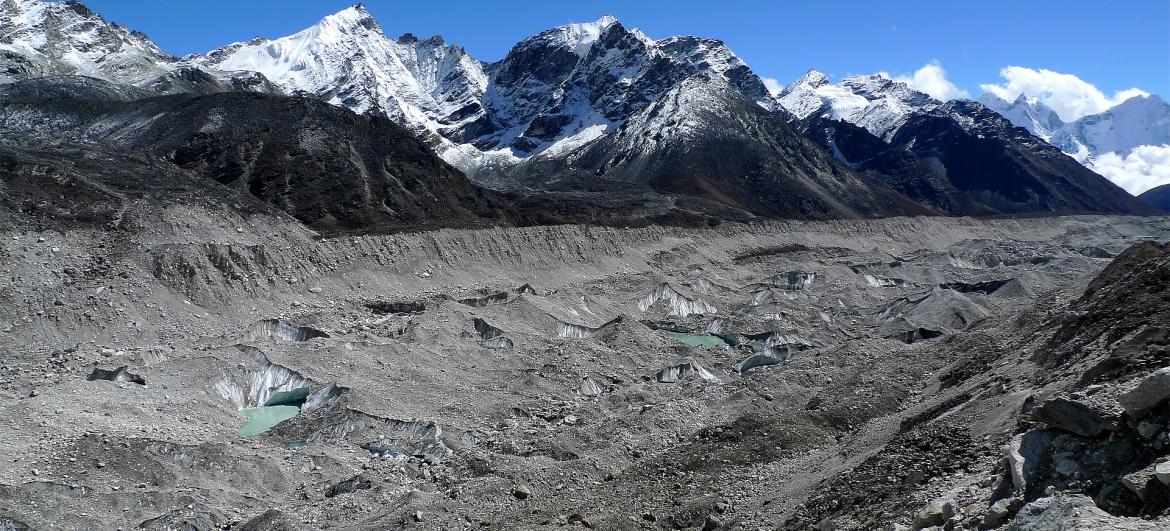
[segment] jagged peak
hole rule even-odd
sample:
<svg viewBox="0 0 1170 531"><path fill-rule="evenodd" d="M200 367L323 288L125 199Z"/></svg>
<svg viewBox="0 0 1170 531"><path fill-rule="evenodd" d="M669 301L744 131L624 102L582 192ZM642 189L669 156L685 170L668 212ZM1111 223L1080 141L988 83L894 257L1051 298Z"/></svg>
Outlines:
<svg viewBox="0 0 1170 531"><path fill-rule="evenodd" d="M597 41L605 30L619 22L614 16L605 15L592 22L580 23L572 23L556 27L541 34L572 49L579 56L584 57L593 43Z"/></svg>
<svg viewBox="0 0 1170 531"><path fill-rule="evenodd" d="M828 76L814 68L810 68L804 75L788 87L808 86L806 87L816 88L830 83Z"/></svg>
<svg viewBox="0 0 1170 531"><path fill-rule="evenodd" d="M325 17L310 29L317 29L323 33L327 30L338 30L347 33L357 28L363 28L381 33L381 29L374 17L368 12L362 2Z"/></svg>
<svg viewBox="0 0 1170 531"><path fill-rule="evenodd" d="M580 33L591 32L598 32L618 22L616 18L610 15L604 15L591 22L579 23L571 23L557 27Z"/></svg>

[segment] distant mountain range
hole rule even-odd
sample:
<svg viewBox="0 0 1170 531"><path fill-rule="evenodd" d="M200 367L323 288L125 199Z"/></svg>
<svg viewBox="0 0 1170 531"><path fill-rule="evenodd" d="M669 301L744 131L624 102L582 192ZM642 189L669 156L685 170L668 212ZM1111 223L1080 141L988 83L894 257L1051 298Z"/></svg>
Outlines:
<svg viewBox="0 0 1170 531"><path fill-rule="evenodd" d="M929 214L978 215L1101 212L1147 214L1154 210L1060 151L1087 153L1150 140L1141 132L1160 127L1157 104L1121 105L1106 117L1064 124L1039 108L959 101L943 103L884 76L856 76L834 84L813 70L774 98L757 75L719 40L685 36L654 40L610 17L550 29L518 42L502 61L485 63L440 38L390 37L359 3L291 36L231 44L204 54L174 58L142 35L110 23L78 3L2 0L0 7L0 84L46 77L39 90L70 83L57 76L89 76L114 84L82 91L197 96L246 91L271 94L265 97L204 99L180 115L205 125L198 133L212 152L225 157L231 142L249 143L241 128L209 119L228 105L263 130L264 114L290 105L270 98L305 97L398 123L476 185L498 195L474 208L491 219L524 219L506 208L484 207L497 199L540 214L544 221L626 222L633 218L662 222L773 217L818 218ZM154 144L133 146L174 160L192 146L159 136ZM346 138L364 134L329 114L311 109L308 120L326 120ZM317 158L351 157L352 145L317 151ZM210 154L202 153L180 165L204 164ZM6 134L35 133L9 123ZM402 221L374 216L397 227ZM92 130L75 135L93 141Z"/></svg>
<svg viewBox="0 0 1170 531"><path fill-rule="evenodd" d="M1010 103L988 92L979 98L979 102L1008 118L1015 125L1024 128L1055 146L1090 168L1096 168L1104 155L1112 153L1123 157L1143 146L1165 146L1170 150L1170 104L1155 95L1133 97L1105 111L1085 116L1067 123L1060 118L1056 112L1037 99L1021 95Z"/></svg>

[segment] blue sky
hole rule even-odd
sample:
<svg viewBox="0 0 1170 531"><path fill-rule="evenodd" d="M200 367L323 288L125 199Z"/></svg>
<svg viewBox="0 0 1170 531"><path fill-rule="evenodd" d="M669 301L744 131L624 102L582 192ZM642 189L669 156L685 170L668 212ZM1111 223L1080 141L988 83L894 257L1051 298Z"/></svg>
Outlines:
<svg viewBox="0 0 1170 531"><path fill-rule="evenodd" d="M657 39L683 33L722 39L760 75L788 84L812 66L836 78L846 75L882 71L895 75L908 74L937 60L950 81L973 96L981 94L980 83L1003 83L999 70L1010 65L1074 74L1109 95L1133 87L1164 96L1170 94L1170 3L1166 0L1079 1L983 0L979 2L906 1L755 2L728 0L707 3L693 0L618 2L588 1L556 2L526 0L494 3L452 0L410 1L371 0L364 3L391 37L408 31L423 37L438 33L483 60L498 60L517 40L561 23L589 21L607 13ZM326 15L352 5L353 1L237 0L167 1L113 0L83 0L108 19L147 33L166 51L176 54L199 52L255 36L278 37L303 29Z"/></svg>

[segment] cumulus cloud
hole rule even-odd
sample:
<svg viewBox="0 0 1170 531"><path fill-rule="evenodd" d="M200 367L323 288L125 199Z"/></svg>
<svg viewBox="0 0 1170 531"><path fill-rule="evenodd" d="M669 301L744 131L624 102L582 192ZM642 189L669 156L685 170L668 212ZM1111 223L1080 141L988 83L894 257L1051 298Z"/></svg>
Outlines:
<svg viewBox="0 0 1170 531"><path fill-rule="evenodd" d="M1162 184L1170 183L1170 145L1149 145L1136 147L1128 155L1122 156L1114 152L1103 154L1092 161L1089 167L1132 194L1136 195Z"/></svg>
<svg viewBox="0 0 1170 531"><path fill-rule="evenodd" d="M1099 113L1135 96L1149 95L1136 87L1116 92L1111 98L1095 86L1071 74L1060 73L1044 69L1034 69L1016 66L1008 66L999 72L1006 82L1001 84L982 84L980 88L1010 102L1022 94L1039 99L1043 103L1054 110L1063 121L1070 122L1087 115Z"/></svg>
<svg viewBox="0 0 1170 531"><path fill-rule="evenodd" d="M783 89L785 86L776 79L772 78L761 78L764 84L770 93L774 96L778 95Z"/></svg>
<svg viewBox="0 0 1170 531"><path fill-rule="evenodd" d="M936 99L943 101L954 99L969 98L968 92L958 87L947 79L945 69L935 60L918 69L911 75L903 75L892 78L896 81L901 82L916 90L927 94Z"/></svg>

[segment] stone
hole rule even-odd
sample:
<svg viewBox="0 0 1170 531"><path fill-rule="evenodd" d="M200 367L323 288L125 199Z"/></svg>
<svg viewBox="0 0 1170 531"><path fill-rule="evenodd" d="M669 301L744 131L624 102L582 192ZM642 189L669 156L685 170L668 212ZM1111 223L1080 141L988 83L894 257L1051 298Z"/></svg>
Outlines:
<svg viewBox="0 0 1170 531"><path fill-rule="evenodd" d="M1156 438L1162 428L1158 423L1146 420L1139 423L1138 424L1135 429L1139 435L1146 439L1152 440Z"/></svg>
<svg viewBox="0 0 1170 531"><path fill-rule="evenodd" d="M1084 402L1061 397L1057 397L1046 401L1032 413L1033 419L1055 429L1087 437L1094 437L1109 431L1116 431L1121 428L1120 417L1120 411L1109 408L1096 403Z"/></svg>
<svg viewBox="0 0 1170 531"><path fill-rule="evenodd" d="M1134 419L1138 419L1147 415L1158 406L1170 400L1170 367L1165 367L1153 372L1133 387L1121 393L1118 397L1118 401L1127 413Z"/></svg>
<svg viewBox="0 0 1170 531"><path fill-rule="evenodd" d="M1156 465L1153 464L1141 470L1123 476L1121 481L1122 485L1138 496L1144 502L1148 502L1150 494L1150 483L1154 481Z"/></svg>
<svg viewBox="0 0 1170 531"><path fill-rule="evenodd" d="M936 499L929 503L928 505L918 512L913 522L914 529L920 529L942 525L954 515L954 504L950 500Z"/></svg>
<svg viewBox="0 0 1170 531"><path fill-rule="evenodd" d="M988 526L995 526L1002 522L1010 513L1014 500L1013 498L1006 498L997 501L990 506L984 520L984 524Z"/></svg>
<svg viewBox="0 0 1170 531"><path fill-rule="evenodd" d="M1100 530L1157 530L1165 528L1157 522L1151 522L1140 519L1114 516L1097 507L1092 498L1079 494L1063 494L1055 496L1040 498L1029 503L1020 509L1005 528L1009 531L1031 531L1057 529ZM1059 527L1054 523L1063 523L1063 527Z"/></svg>
<svg viewBox="0 0 1170 531"><path fill-rule="evenodd" d="M514 487L512 491L513 496L521 500L525 500L529 498L531 494L530 490L526 485L521 484Z"/></svg>
<svg viewBox="0 0 1170 531"><path fill-rule="evenodd" d="M1053 438L1052 433L1046 430L1031 430L1023 434L1016 435L1004 446L1003 451L1015 491L1022 492L1026 489L1027 481L1031 479L1034 474L1042 455L1050 445Z"/></svg>
<svg viewBox="0 0 1170 531"><path fill-rule="evenodd" d="M721 528L723 524L722 520L718 516L714 514L709 514L704 522L703 531L710 531Z"/></svg>
<svg viewBox="0 0 1170 531"><path fill-rule="evenodd" d="M1160 462L1155 464L1154 476L1162 485L1170 486L1170 461Z"/></svg>
<svg viewBox="0 0 1170 531"><path fill-rule="evenodd" d="M604 388L589 376L582 379L582 380L578 388L578 393L583 396L598 396L604 392Z"/></svg>

